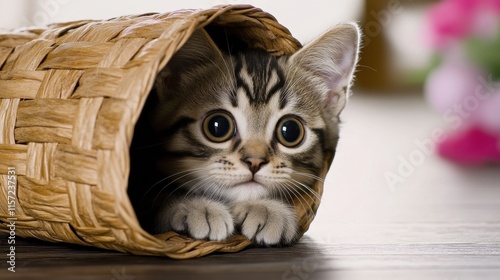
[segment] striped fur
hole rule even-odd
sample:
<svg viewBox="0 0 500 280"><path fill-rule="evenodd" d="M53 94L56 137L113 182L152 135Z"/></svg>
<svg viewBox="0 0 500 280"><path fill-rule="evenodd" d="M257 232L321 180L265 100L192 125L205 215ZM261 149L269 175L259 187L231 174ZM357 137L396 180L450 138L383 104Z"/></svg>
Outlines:
<svg viewBox="0 0 500 280"><path fill-rule="evenodd" d="M309 187L317 181L326 154L335 153L338 137L338 115L345 105L357 58L359 34L355 25L348 24L335 27L291 57L276 57L259 50L247 50L228 54L220 51L204 30L197 31L180 51L176 54L158 77L156 83L157 94L150 102L148 117L152 125L154 134L149 140L155 142L152 162L156 162L161 177L152 188L148 187L144 192L155 218L151 230L155 232L170 230L184 231L194 237L221 240L232 234L235 228L258 243L266 245L288 244L296 240L297 222L291 206L294 200L304 204L304 196L318 196ZM202 124L208 113L223 110L233 117L237 131L232 138L222 143L211 142L203 133ZM298 146L291 148L279 143L276 132L278 123L289 115L304 125L304 139ZM257 167L248 163L253 159L259 159ZM257 170L254 174L251 165Z"/></svg>

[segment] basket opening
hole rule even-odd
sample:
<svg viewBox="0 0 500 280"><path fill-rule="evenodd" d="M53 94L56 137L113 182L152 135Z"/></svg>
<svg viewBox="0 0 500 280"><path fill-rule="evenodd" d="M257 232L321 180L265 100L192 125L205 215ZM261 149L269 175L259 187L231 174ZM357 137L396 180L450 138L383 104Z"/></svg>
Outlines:
<svg viewBox="0 0 500 280"><path fill-rule="evenodd" d="M151 206L158 202L155 198L157 194L161 193L164 189L172 180L165 177L159 169L156 163L162 155L162 138L165 134L156 132L156 128L152 125L150 120L151 116L150 114L158 102L157 88L153 87L151 90L135 127L133 139L130 149L130 173L128 185L128 194L133 207L140 224L146 231L151 232L154 222L152 219ZM214 24L210 24L204 28L218 48L224 53L231 53L244 50L250 48L251 43L247 43L248 38L242 38L235 28L231 28ZM165 74L164 69L168 68L169 64L158 74L157 78Z"/></svg>
<svg viewBox="0 0 500 280"><path fill-rule="evenodd" d="M205 27L205 29L220 50L226 53L231 53L244 50L250 48L249 43L242 39L239 33L235 32L234 28L230 28L226 26L213 25L209 25Z"/></svg>

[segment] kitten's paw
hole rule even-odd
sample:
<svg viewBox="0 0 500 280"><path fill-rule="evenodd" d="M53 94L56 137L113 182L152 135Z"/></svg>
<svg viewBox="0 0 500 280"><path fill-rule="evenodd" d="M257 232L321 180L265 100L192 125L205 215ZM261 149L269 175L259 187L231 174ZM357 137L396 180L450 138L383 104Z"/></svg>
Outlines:
<svg viewBox="0 0 500 280"><path fill-rule="evenodd" d="M273 200L262 200L258 201L251 201L234 203L230 209L235 219L235 224L241 227L241 233L250 239L255 241L259 244L264 245L290 244L295 238L297 234L297 222L293 210L287 205L279 201Z"/></svg>
<svg viewBox="0 0 500 280"><path fill-rule="evenodd" d="M191 198L189 199L183 199L176 202L169 208L165 218L169 219L170 228L175 231L186 232L195 239L206 239L220 241L225 239L233 233L234 229L234 223L228 207L219 202L203 198Z"/></svg>

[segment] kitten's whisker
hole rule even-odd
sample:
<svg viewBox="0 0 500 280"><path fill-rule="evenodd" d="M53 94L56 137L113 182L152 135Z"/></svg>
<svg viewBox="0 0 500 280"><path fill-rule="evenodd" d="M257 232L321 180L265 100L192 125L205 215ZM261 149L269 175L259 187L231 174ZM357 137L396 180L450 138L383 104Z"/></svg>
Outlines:
<svg viewBox="0 0 500 280"><path fill-rule="evenodd" d="M172 200L170 199L171 200L168 199L178 191L182 189L182 187L183 187L196 180L200 180L200 178L194 178L180 185L175 189L169 193L167 197L163 198L163 206L164 208L165 204L170 203L168 202ZM199 183L199 182L195 184L195 185ZM155 203L156 201L152 202Z"/></svg>
<svg viewBox="0 0 500 280"><path fill-rule="evenodd" d="M198 171L203 170L203 168L194 168L196 169L191 169L178 172L163 178L151 186L152 187L154 187L164 181L176 176L183 174L186 176L187 175L193 174L197 172ZM185 174L185 173L189 173L190 174Z"/></svg>
<svg viewBox="0 0 500 280"><path fill-rule="evenodd" d="M214 182L211 182L210 185L206 186L204 191L202 195L205 197L209 197L207 198L212 199L215 191L217 189L213 189L218 185Z"/></svg>
<svg viewBox="0 0 500 280"><path fill-rule="evenodd" d="M315 198L318 198L319 200L319 196L315 194L316 193L312 190L308 189L304 189L304 185L297 181L295 182L290 180L289 183L290 183L294 186L294 190L298 192L300 189L300 194L303 198L304 194L308 196L310 200L315 200ZM311 196L311 191L313 196L315 197Z"/></svg>
<svg viewBox="0 0 500 280"><path fill-rule="evenodd" d="M222 192L223 188L224 187L220 185L224 185L223 183L217 182L211 182L209 186L205 186L205 189L201 195L202 196L207 197L210 199L214 199L215 201L215 197L219 198L220 196L219 194ZM199 186L197 189L197 190L201 188L203 186ZM209 192L208 196L207 193L207 192Z"/></svg>
<svg viewBox="0 0 500 280"><path fill-rule="evenodd" d="M203 186L208 180L208 179L203 177L198 179L200 179L200 181L199 182L192 186L190 188L186 194L185 193L185 198L188 198L190 196L195 195L197 191L203 187Z"/></svg>
<svg viewBox="0 0 500 280"><path fill-rule="evenodd" d="M283 187L284 183L280 183L277 189L279 193L280 197L281 198L286 200L288 204L293 205L293 199L286 191L281 189ZM290 201L289 199L290 197Z"/></svg>
<svg viewBox="0 0 500 280"><path fill-rule="evenodd" d="M215 183L209 188L213 188L215 185L215 188L212 192L210 196L210 199L215 200L221 197L221 194L224 190L226 186L226 184L222 183Z"/></svg>
<svg viewBox="0 0 500 280"><path fill-rule="evenodd" d="M296 186L303 190L312 200L314 198L310 196L310 194L314 195L316 199L321 200L321 196L314 190L310 187L292 178L289 179L294 183L295 187Z"/></svg>
<svg viewBox="0 0 500 280"><path fill-rule="evenodd" d="M297 175L311 178L320 182L323 183L326 181L322 178L313 174L302 172L294 172L294 175Z"/></svg>
<svg viewBox="0 0 500 280"><path fill-rule="evenodd" d="M225 29L224 28L224 33L226 40L226 45L228 52L229 55L233 55L231 53L230 43L229 45L229 39L227 34L227 30Z"/></svg>
<svg viewBox="0 0 500 280"><path fill-rule="evenodd" d="M208 187L206 191L210 190L209 199L214 200L214 198L218 196L220 193L222 188L220 183L218 182L212 182L212 184Z"/></svg>
<svg viewBox="0 0 500 280"><path fill-rule="evenodd" d="M224 196L222 195L221 195L227 188L230 185L226 182L215 182L214 184L216 188L215 189L212 193L211 198L215 199L216 198L218 199Z"/></svg>
<svg viewBox="0 0 500 280"><path fill-rule="evenodd" d="M306 199L303 194L303 192L299 192L299 190L298 190L293 187L291 187L293 192L297 193L300 203L304 209L309 209L313 215L316 215L313 210L311 204L311 202L306 200Z"/></svg>
<svg viewBox="0 0 500 280"><path fill-rule="evenodd" d="M181 189L182 189L182 187L192 182L193 181L200 179L198 178L194 178L190 180L186 182L185 182L177 187L172 191L168 194L168 196L163 199L165 201L169 199L174 193ZM158 192L153 201L153 205L154 204L163 191L168 187L168 184L165 186Z"/></svg>
<svg viewBox="0 0 500 280"><path fill-rule="evenodd" d="M145 198L146 198L150 191L151 191L158 185L166 180L167 180L173 177L184 174L185 175L173 181L174 182L179 179L183 177L188 176L197 172L204 169L200 168L195 168L197 169L184 170L166 177L158 181L147 189L144 193L139 203L140 204L142 204Z"/></svg>
<svg viewBox="0 0 500 280"><path fill-rule="evenodd" d="M156 200L161 193L169 186L179 180L192 174L194 174L199 171L203 169L201 168L197 168L199 169L192 169L187 172L180 172L173 175L171 175L161 180L152 186L148 191L152 189L161 182L173 177L174 176L179 175L182 173L184 174L174 180L170 181L167 185L163 186L159 192L157 194L154 199L155 202ZM181 188L179 187L177 187L172 193Z"/></svg>
<svg viewBox="0 0 500 280"><path fill-rule="evenodd" d="M223 60L227 70L227 74L228 73L233 76L228 78L232 78L231 80L235 89L237 88L237 81L236 76L235 69L234 65L229 66L226 60L225 59ZM227 35L227 31L225 29L224 31L225 33L227 50L230 57L232 57L231 49L229 44L229 40ZM233 63L231 59L230 61L232 63Z"/></svg>
<svg viewBox="0 0 500 280"><path fill-rule="evenodd" d="M283 198L285 199L283 195L283 193L281 189L281 185L279 184L277 188L273 191L271 193L272 199L274 200ZM288 203L288 200L287 201Z"/></svg>
<svg viewBox="0 0 500 280"><path fill-rule="evenodd" d="M297 190L292 187L289 187L293 190L291 191L297 194L296 195L300 204L303 209L309 209L310 212L314 213L313 209L312 208L310 203L306 200L304 196L297 191Z"/></svg>
<svg viewBox="0 0 500 280"><path fill-rule="evenodd" d="M309 208L312 212L312 210L311 206L310 206L302 195L302 194L297 191L294 187L287 184L285 184L285 189L294 196L295 196L298 202L302 207L302 208L306 209ZM306 204L308 207L305 206ZM305 205L304 204L305 202Z"/></svg>
<svg viewBox="0 0 500 280"><path fill-rule="evenodd" d="M294 173L294 175L297 174L296 175L308 177L316 180L324 184L328 183L329 184L333 184L333 181L332 183L331 178L327 180L328 179L317 176L313 174L301 172L297 172L297 173Z"/></svg>
<svg viewBox="0 0 500 280"><path fill-rule="evenodd" d="M205 187L205 189L202 194L203 197L205 197L208 190L211 189L214 184L213 182L207 187Z"/></svg>
<svg viewBox="0 0 500 280"><path fill-rule="evenodd" d="M370 70L374 72L378 72L377 69L374 68L367 65L358 64L358 66L356 67L361 68L365 68Z"/></svg>

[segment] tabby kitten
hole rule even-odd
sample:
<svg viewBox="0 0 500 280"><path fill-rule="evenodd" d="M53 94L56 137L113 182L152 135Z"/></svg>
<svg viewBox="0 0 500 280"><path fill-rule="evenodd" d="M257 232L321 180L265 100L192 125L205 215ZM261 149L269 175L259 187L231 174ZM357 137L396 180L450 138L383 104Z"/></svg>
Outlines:
<svg viewBox="0 0 500 280"><path fill-rule="evenodd" d="M161 135L161 139L150 140L161 143L151 155L151 161L157 162L161 176L151 189L144 190L142 204L146 204L152 219L150 231L157 234L171 230L185 233L197 239L222 240L237 232L262 245L285 245L294 242L298 236L298 222L291 204L292 200L317 195L310 187L318 180L326 152L335 152L338 139L339 114L345 105L358 56L359 35L358 28L352 24L343 24L335 27L291 56L276 57L262 51L251 49L227 52L220 50L204 29L196 31L162 71L156 81L157 99L149 105L149 117L156 136Z"/></svg>

